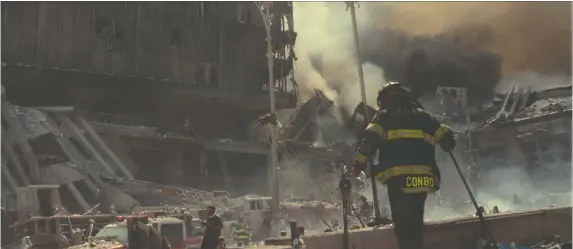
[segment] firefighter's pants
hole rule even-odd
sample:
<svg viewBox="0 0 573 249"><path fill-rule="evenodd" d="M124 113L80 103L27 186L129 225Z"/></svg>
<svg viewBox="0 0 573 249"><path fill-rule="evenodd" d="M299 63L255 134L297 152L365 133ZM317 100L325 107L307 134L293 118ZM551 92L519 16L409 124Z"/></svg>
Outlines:
<svg viewBox="0 0 573 249"><path fill-rule="evenodd" d="M398 243L400 249L423 249L423 229L424 225L423 221L424 215L424 209L427 193L405 194L399 189L393 188L392 186L388 186L388 194L391 207L392 219L394 223L394 228Z"/></svg>

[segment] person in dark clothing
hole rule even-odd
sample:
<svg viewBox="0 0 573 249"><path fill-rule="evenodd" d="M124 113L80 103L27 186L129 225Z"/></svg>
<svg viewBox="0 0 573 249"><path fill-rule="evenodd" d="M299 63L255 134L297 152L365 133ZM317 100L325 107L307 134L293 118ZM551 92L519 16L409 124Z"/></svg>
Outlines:
<svg viewBox="0 0 573 249"><path fill-rule="evenodd" d="M452 130L429 115L416 100L412 97L410 88L397 82L389 82L379 91L377 101L380 108L365 130L356 155L353 170L356 177L365 169L367 160L378 151L380 164L375 166L374 171L378 180L387 185L392 216L396 235L400 249L423 249L423 221L425 200L428 192L433 192L439 189L440 183L440 174L435 159L435 145L439 144L441 148L448 152L452 151L456 145Z"/></svg>
<svg viewBox="0 0 573 249"><path fill-rule="evenodd" d="M223 228L223 223L220 217L216 214L216 210L214 206L209 206L207 210L208 210L208 217L206 223L206 228L202 242L201 249L214 249L218 248L219 240L220 235L221 237L221 231Z"/></svg>

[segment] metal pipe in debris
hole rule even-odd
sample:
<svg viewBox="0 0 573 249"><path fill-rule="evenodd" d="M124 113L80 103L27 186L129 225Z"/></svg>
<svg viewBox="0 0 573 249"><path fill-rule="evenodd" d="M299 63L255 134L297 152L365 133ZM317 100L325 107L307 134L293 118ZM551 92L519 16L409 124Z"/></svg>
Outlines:
<svg viewBox="0 0 573 249"><path fill-rule="evenodd" d="M451 158L458 173L464 185L476 210L481 224L483 235L484 235L486 240L490 243L492 247L497 249L498 248L497 243L494 238L481 211L475 198L459 166L457 161L452 152L449 152L450 158Z"/></svg>
<svg viewBox="0 0 573 249"><path fill-rule="evenodd" d="M359 80L361 92L362 101L364 105L364 120L369 123L370 117L368 111L366 97L364 77L361 59L359 42L357 26L355 8L354 2L346 2L349 9L350 9L353 31L354 41L356 52L356 60L358 71ZM378 194L375 176L372 162L371 159L368 163L368 170L369 168L373 197L373 205L375 213L375 221L380 220L381 216L379 205Z"/></svg>

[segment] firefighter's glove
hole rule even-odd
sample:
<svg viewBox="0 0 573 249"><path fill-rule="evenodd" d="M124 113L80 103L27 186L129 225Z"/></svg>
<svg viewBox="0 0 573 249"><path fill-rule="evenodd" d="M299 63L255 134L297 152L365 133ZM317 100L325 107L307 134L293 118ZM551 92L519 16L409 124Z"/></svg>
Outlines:
<svg viewBox="0 0 573 249"><path fill-rule="evenodd" d="M444 135L440 141L440 146L444 151L448 153L453 151L454 150L456 146L456 142L454 136L453 137L453 132L449 131Z"/></svg>
<svg viewBox="0 0 573 249"><path fill-rule="evenodd" d="M268 124L275 125L275 126L278 124L276 114L274 113L268 113L270 114L266 114L258 118L257 119L256 121L258 125L264 125Z"/></svg>

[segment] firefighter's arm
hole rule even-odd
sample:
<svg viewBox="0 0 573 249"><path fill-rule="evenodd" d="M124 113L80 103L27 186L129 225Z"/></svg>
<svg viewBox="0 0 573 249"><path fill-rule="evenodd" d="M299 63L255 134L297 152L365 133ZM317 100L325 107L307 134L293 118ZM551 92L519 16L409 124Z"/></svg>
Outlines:
<svg viewBox="0 0 573 249"><path fill-rule="evenodd" d="M355 177L359 176L360 172L365 169L367 161L374 155L382 140L386 138L386 133L384 129L380 123L379 115L376 115L373 119L371 123L369 123L358 146L353 166L353 172Z"/></svg>
<svg viewBox="0 0 573 249"><path fill-rule="evenodd" d="M442 149L447 152L450 152L454 150L456 146L456 142L454 136L453 131L446 125L438 122L439 126L438 127L435 131L434 133L434 137L436 144L439 144Z"/></svg>

